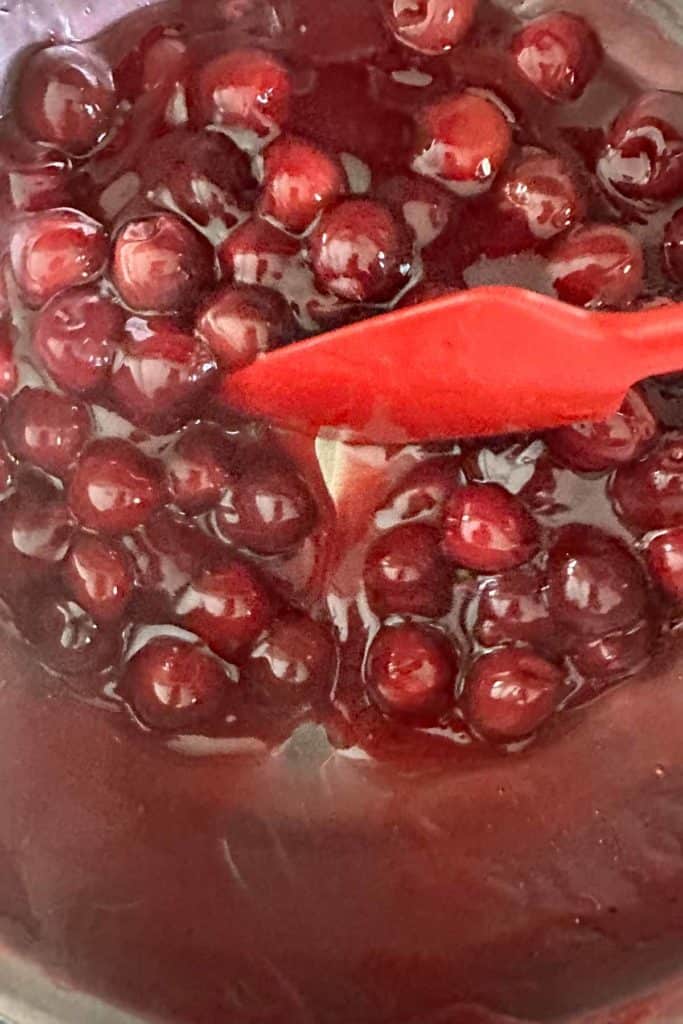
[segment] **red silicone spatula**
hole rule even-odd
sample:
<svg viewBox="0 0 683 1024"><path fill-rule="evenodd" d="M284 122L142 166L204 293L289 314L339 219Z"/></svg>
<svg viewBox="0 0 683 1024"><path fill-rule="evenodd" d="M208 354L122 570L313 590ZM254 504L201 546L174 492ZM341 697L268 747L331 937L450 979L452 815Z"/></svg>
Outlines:
<svg viewBox="0 0 683 1024"><path fill-rule="evenodd" d="M579 420L601 420L616 412L629 386L647 376L683 368L683 308L676 304L634 313L599 313L580 310L550 298L514 288L493 287L461 292L415 307L402 309L275 351L226 380L224 395L229 404L247 413L263 415L287 425L311 431L329 427L350 433L354 439L385 443L492 434L548 428Z"/></svg>

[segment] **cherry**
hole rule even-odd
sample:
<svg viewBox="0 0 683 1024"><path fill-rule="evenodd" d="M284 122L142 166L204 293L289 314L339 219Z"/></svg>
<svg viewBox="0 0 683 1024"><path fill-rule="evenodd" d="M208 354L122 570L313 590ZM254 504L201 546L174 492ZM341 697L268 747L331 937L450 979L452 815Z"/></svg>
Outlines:
<svg viewBox="0 0 683 1024"><path fill-rule="evenodd" d="M275 704L277 710L283 705L298 706L311 700L322 686L331 689L334 682L335 658L335 645L330 629L303 613L291 611L276 619L253 649L242 670L243 683L250 693Z"/></svg>
<svg viewBox="0 0 683 1024"><path fill-rule="evenodd" d="M569 660L573 667L584 679L603 682L608 684L634 674L643 669L652 656L656 636L656 632L651 621L647 619L632 626L607 634L596 639L585 639L574 642L569 651Z"/></svg>
<svg viewBox="0 0 683 1024"><path fill-rule="evenodd" d="M580 637L594 638L631 626L646 615L648 596L645 576L641 566L625 544L615 537L595 527L573 524L560 530L548 554L549 605L556 622Z"/></svg>
<svg viewBox="0 0 683 1024"><path fill-rule="evenodd" d="M184 56L184 46L177 29L172 26L157 25L152 28L139 39L136 44L119 62L113 69L113 76L118 97L133 103L142 93L161 86L156 70L160 72L167 84L172 77L174 82L179 78L175 71L181 65L181 48ZM166 66L166 73L163 68L158 69L157 65L163 62ZM162 61L156 59L163 54L167 58Z"/></svg>
<svg viewBox="0 0 683 1024"><path fill-rule="evenodd" d="M478 0L384 0L390 27L400 42L423 53L439 53L450 49L462 41L472 26L477 10Z"/></svg>
<svg viewBox="0 0 683 1024"><path fill-rule="evenodd" d="M142 723L156 730L178 732L190 730L217 718L226 702L230 691L237 681L236 671L225 666L195 643L175 637L156 637L135 653L126 667L121 689L136 715Z"/></svg>
<svg viewBox="0 0 683 1024"><path fill-rule="evenodd" d="M3 588L16 589L24 585L27 579L38 576L45 576L67 556L73 530L73 523L61 493L44 479L29 478L18 479L18 489L0 505L0 572Z"/></svg>
<svg viewBox="0 0 683 1024"><path fill-rule="evenodd" d="M258 638L271 622L274 614L273 603L264 583L256 570L244 562L232 560L223 564L214 564L203 570L179 596L176 609L182 623L205 641L210 648L222 657L229 659L244 653Z"/></svg>
<svg viewBox="0 0 683 1024"><path fill-rule="evenodd" d="M158 463L145 455L129 442L118 438L108 438L92 442L81 456L68 488L69 505L76 518L88 529L108 534L120 534L129 532L144 524L163 502L165 498L162 471Z"/></svg>
<svg viewBox="0 0 683 1024"><path fill-rule="evenodd" d="M495 742L512 742L524 739L536 732L552 715L560 702L564 685L564 676L561 670L551 662L537 655L530 647L508 647L482 655L475 661L466 678L463 700L468 720L478 733Z"/></svg>
<svg viewBox="0 0 683 1024"><path fill-rule="evenodd" d="M187 310L197 303L203 291L210 287L213 281L213 256L209 245L199 234L177 216L164 213L129 222L118 234L115 241L112 273L114 283L123 300L132 310L169 313Z"/></svg>
<svg viewBox="0 0 683 1024"><path fill-rule="evenodd" d="M221 428L212 424L201 423L190 427L180 436L168 457L167 468L172 499L183 511L193 514L207 511L215 506L234 478L235 445Z"/></svg>
<svg viewBox="0 0 683 1024"><path fill-rule="evenodd" d="M429 626L407 622L383 627L376 636L368 652L365 667L365 679L368 692L374 703L389 716L423 725L435 725L452 709L455 697L455 689L459 668L459 654L443 633Z"/></svg>
<svg viewBox="0 0 683 1024"><path fill-rule="evenodd" d="M611 494L618 514L630 525L644 531L678 526L683 520L683 436L671 435L664 438L657 448L641 460L618 468L612 481Z"/></svg>
<svg viewBox="0 0 683 1024"><path fill-rule="evenodd" d="M433 458L417 464L392 491L384 507L377 515L379 525L384 525L420 519L437 522L441 516L447 499L453 491L462 481L462 472L460 458L447 456L440 458Z"/></svg>
<svg viewBox="0 0 683 1024"><path fill-rule="evenodd" d="M60 394L43 389L26 387L12 398L7 411L4 424L5 440L15 456L57 476L63 476L67 474L92 434L92 423L90 415L86 407Z"/></svg>
<svg viewBox="0 0 683 1024"><path fill-rule="evenodd" d="M641 245L635 237L625 229L611 224L590 224L576 228L566 237L559 240L550 253L548 267L550 277L560 299L576 305L590 307L610 306L615 307L626 306L638 297L642 289L644 273L644 258Z"/></svg>
<svg viewBox="0 0 683 1024"><path fill-rule="evenodd" d="M78 678L86 677L93 672L100 672L111 667L118 661L121 651L121 634L119 630L98 623L77 603L61 592L48 592L43 594L27 596L25 605L20 611L20 627L24 636L37 648L38 658L48 666L61 674Z"/></svg>
<svg viewBox="0 0 683 1024"><path fill-rule="evenodd" d="M199 339L184 333L169 322L159 320L143 325L134 337L135 326L114 358L111 375L111 397L116 408L132 422L156 433L164 433L178 426L200 412L202 403L217 377L217 366L211 350Z"/></svg>
<svg viewBox="0 0 683 1024"><path fill-rule="evenodd" d="M678 527L657 535L650 541L647 550L647 558L650 575L670 598L680 602L683 598L683 527Z"/></svg>
<svg viewBox="0 0 683 1024"><path fill-rule="evenodd" d="M508 157L512 139L511 128L498 106L486 98L475 93L464 92L441 99L421 112L418 121L419 149L413 162L414 169L420 173L443 182L463 194L470 194L489 188Z"/></svg>
<svg viewBox="0 0 683 1024"><path fill-rule="evenodd" d="M216 511L216 525L220 532L236 544L262 555L284 554L302 542L314 529L317 514L314 500L306 484L292 467L276 462L250 461L224 495Z"/></svg>
<svg viewBox="0 0 683 1024"><path fill-rule="evenodd" d="M225 554L221 544L183 516L179 516L169 509L165 508L153 515L131 544L131 538L127 538L126 545L135 560L135 577L140 588L147 592L158 591L165 598L175 597L184 586L207 565L211 564ZM167 618L170 608L165 605L163 618Z"/></svg>
<svg viewBox="0 0 683 1024"><path fill-rule="evenodd" d="M309 241L309 253L318 282L324 289L342 299L357 302L384 301L396 294L407 280L410 269L410 246L404 229L385 206L367 199L349 199L323 214Z"/></svg>
<svg viewBox="0 0 683 1024"><path fill-rule="evenodd" d="M554 639L554 629L548 606L548 590L546 577L539 571L531 566L511 570L486 582L479 597L474 634L478 642L485 647L496 647L507 642L523 643L542 648L551 646Z"/></svg>
<svg viewBox="0 0 683 1024"><path fill-rule="evenodd" d="M16 282L27 304L33 307L40 307L62 290L94 280L102 273L107 259L108 245L102 226L87 216L74 210L63 209L35 214L26 218L16 229L10 242L10 260Z"/></svg>
<svg viewBox="0 0 683 1024"><path fill-rule="evenodd" d="M124 313L114 302L102 296L96 288L84 287L69 290L51 300L41 312L35 324L32 341L34 350L53 380L65 391L80 395L91 395L101 390L108 378L115 350L123 331Z"/></svg>
<svg viewBox="0 0 683 1024"><path fill-rule="evenodd" d="M566 102L578 99L594 76L601 62L602 50L596 34L582 18L563 12L554 12L535 19L523 28L513 39L511 49L519 70L525 78L549 99L558 102Z"/></svg>
<svg viewBox="0 0 683 1024"><path fill-rule="evenodd" d="M275 57L265 51L256 49L243 49L222 54L205 65L197 76L197 100L198 112L203 122L235 129L247 129L262 136L282 127L288 117L291 87L287 71Z"/></svg>
<svg viewBox="0 0 683 1024"><path fill-rule="evenodd" d="M683 206L673 216L666 228L664 239L664 263L666 271L673 281L683 285Z"/></svg>
<svg viewBox="0 0 683 1024"><path fill-rule="evenodd" d="M13 207L17 212L32 213L70 205L69 176L70 165L68 159L53 150L43 151L39 150L10 162L7 173L7 182Z"/></svg>
<svg viewBox="0 0 683 1024"><path fill-rule="evenodd" d="M503 221L496 225L496 232L504 231L506 236L516 233L514 249L521 250L553 238L574 226L584 218L586 210L585 199L571 170L562 158L539 149L528 148L508 169L504 170L496 181L494 195L497 214Z"/></svg>
<svg viewBox="0 0 683 1024"><path fill-rule="evenodd" d="M676 93L654 91L643 94L628 104L616 119L608 137L608 143L598 163L597 171L601 179L624 196L633 200L663 202L680 197L683 186L683 97Z"/></svg>
<svg viewBox="0 0 683 1024"><path fill-rule="evenodd" d="M554 455L573 470L580 472L599 472L627 463L642 455L657 436L657 423L649 406L639 390L633 388L627 395L619 411L603 422L581 422L549 432L547 436L547 443Z"/></svg>
<svg viewBox="0 0 683 1024"><path fill-rule="evenodd" d="M424 248L441 235L447 227L453 208L454 201L452 193L437 183L419 175L406 175L394 176L379 184L376 190L377 197L391 209L393 213L403 221L411 231L419 248Z"/></svg>
<svg viewBox="0 0 683 1024"><path fill-rule="evenodd" d="M120 620L132 596L135 581L132 560L126 551L117 541L82 532L75 540L67 558L64 569L64 581L71 595L94 620L101 623Z"/></svg>
<svg viewBox="0 0 683 1024"><path fill-rule="evenodd" d="M268 222L255 217L247 220L232 232L218 249L218 257L224 276L248 285L261 284L270 287L277 288L300 253L300 246L298 241Z"/></svg>
<svg viewBox="0 0 683 1024"><path fill-rule="evenodd" d="M295 322L286 300L277 292L255 285L228 285L208 300L199 310L195 326L196 333L209 345L222 368L229 371L235 371L248 365L260 354L292 340L295 333Z"/></svg>
<svg viewBox="0 0 683 1024"><path fill-rule="evenodd" d="M80 156L92 150L105 136L109 128L116 102L113 79L110 68L96 53L73 46L54 46L43 49L28 59L20 75L15 101L16 115L23 130L33 139L56 146L70 154Z"/></svg>
<svg viewBox="0 0 683 1024"><path fill-rule="evenodd" d="M4 444L0 444L0 496L4 496L10 489L14 482L16 466L14 460L8 451Z"/></svg>
<svg viewBox="0 0 683 1024"><path fill-rule="evenodd" d="M456 489L446 503L444 517L443 549L448 557L457 564L477 572L496 573L518 566L532 558L539 546L539 531L536 522L519 500L497 483L468 484Z"/></svg>
<svg viewBox="0 0 683 1024"><path fill-rule="evenodd" d="M13 334L12 325L8 318L0 318L0 397L7 398L14 392L18 379L18 371L14 355Z"/></svg>
<svg viewBox="0 0 683 1024"><path fill-rule="evenodd" d="M316 146L298 138L289 136L277 139L269 145L264 154L264 172L263 189L259 203L259 209L261 213L274 219L290 232L301 233L308 228L319 213L337 200L346 190L346 176L339 161Z"/></svg>
<svg viewBox="0 0 683 1024"><path fill-rule="evenodd" d="M365 588L370 606L382 619L391 614L421 615L438 619L450 610L452 599L452 571L441 554L439 530L425 524L408 524L394 529L379 538L371 548L367 556L364 575Z"/></svg>

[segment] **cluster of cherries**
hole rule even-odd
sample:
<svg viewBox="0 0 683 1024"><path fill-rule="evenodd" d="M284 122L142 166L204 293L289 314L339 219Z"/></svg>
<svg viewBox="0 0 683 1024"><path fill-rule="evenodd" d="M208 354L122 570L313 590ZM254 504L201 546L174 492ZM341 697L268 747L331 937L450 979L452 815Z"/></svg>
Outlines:
<svg viewBox="0 0 683 1024"><path fill-rule="evenodd" d="M254 714L291 724L292 716L326 714L341 658L317 590L301 583L302 564L326 562L327 512L315 486L267 427L234 419L220 402L220 382L272 348L334 325L465 286L465 271L474 262L527 252L542 256L549 286L564 300L589 307L623 308L683 286L683 176L683 96L651 92L631 99L598 144L572 146L555 126L549 149L528 110L546 112L579 99L603 66L600 42L584 20L566 13L547 14L525 25L477 34L491 12L474 0L378 0L372 10L373 52L338 68L280 49L226 43L221 32L196 36L177 25L154 27L129 51L110 61L106 46L50 46L31 55L20 69L0 139L3 268L1 306L0 589L13 621L51 671L73 680L95 680L125 701L144 727L170 731L243 729ZM352 658L357 705L412 727L463 729L505 744L526 738L589 681L594 690L645 665L683 593L683 435L664 433L646 393L634 390L610 422L565 428L545 438L457 448L458 454L426 458L391 495L370 538L358 605L367 608L361 658ZM576 523L556 492L568 479L583 480L614 528ZM354 75L363 74L367 120L354 107ZM523 488L510 485L520 464L527 470Z"/></svg>

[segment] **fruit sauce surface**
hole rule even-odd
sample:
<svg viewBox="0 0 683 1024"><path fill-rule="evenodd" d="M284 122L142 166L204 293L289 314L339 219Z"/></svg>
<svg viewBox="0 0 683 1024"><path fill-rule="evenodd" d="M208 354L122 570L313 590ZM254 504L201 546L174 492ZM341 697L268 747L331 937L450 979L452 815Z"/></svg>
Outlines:
<svg viewBox="0 0 683 1024"><path fill-rule="evenodd" d="M683 377L642 382L610 421L526 436L431 441L401 449L343 445L238 416L220 400L221 381L276 346L395 307L484 283L520 283L591 309L633 309L681 298L683 263L683 94L644 92L607 58L589 24L562 11L518 23L485 0L279 0L153 7L89 43L45 46L18 64L0 130L0 605L4 632L0 694L0 916L5 943L59 980L149 1014L200 1024L418 1024L491 1022L489 1011L540 1020L609 1002L651 983L679 962L683 936L680 794L680 636L683 595Z"/></svg>

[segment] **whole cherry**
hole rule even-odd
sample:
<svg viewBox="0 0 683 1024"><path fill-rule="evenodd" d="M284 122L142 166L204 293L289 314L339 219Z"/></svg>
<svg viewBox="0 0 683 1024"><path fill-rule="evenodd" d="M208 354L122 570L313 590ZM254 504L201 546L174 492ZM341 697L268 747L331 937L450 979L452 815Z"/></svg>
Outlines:
<svg viewBox="0 0 683 1024"><path fill-rule="evenodd" d="M495 573L518 566L530 560L539 548L540 541L538 526L521 501L498 484L484 483L461 486L454 491L445 505L443 524L443 549L448 558L460 566L482 573Z"/></svg>
<svg viewBox="0 0 683 1024"><path fill-rule="evenodd" d="M537 731L554 713L562 696L564 681L563 672L551 662L537 655L530 647L507 647L483 655L476 660L468 673L465 683L463 702L468 720L477 732L495 742L510 743L524 739Z"/></svg>

